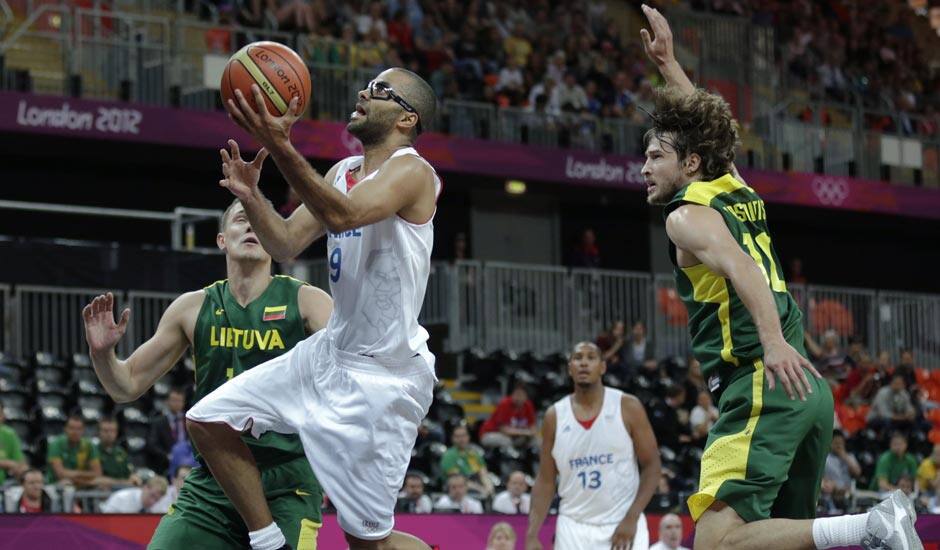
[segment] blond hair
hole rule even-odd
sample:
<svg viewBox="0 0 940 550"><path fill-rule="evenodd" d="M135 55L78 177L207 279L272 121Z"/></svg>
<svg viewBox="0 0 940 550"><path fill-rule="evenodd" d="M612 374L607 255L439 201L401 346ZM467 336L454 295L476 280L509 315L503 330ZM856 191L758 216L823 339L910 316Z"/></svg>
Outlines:
<svg viewBox="0 0 940 550"><path fill-rule="evenodd" d="M487 547L490 548L496 536L501 533L505 534L512 542L514 545L517 539L517 535L514 529L508 522L500 521L493 525L489 534L487 542Z"/></svg>

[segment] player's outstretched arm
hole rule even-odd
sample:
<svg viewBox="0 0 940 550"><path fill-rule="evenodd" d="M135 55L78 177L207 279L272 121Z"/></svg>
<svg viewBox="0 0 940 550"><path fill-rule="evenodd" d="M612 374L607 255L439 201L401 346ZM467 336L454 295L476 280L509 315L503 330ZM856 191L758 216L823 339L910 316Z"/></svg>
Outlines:
<svg viewBox="0 0 940 550"><path fill-rule="evenodd" d="M265 149L261 150L251 162L243 161L237 141L228 140L231 152L221 148L222 168L224 178L218 183L227 189L241 201L253 230L257 235L266 251L277 261L286 261L295 257L313 242L325 234L324 226L303 204L293 212L289 218L285 219L274 209L273 205L263 194L258 185L261 167L268 153ZM335 174L335 165L327 175Z"/></svg>
<svg viewBox="0 0 940 550"><path fill-rule="evenodd" d="M640 516L655 492L662 472L660 455L656 438L643 405L637 398L631 395L624 395L621 400L621 412L623 421L633 441L634 449L640 472L640 478L636 496L626 515L612 535L612 550L629 549L636 535L637 523Z"/></svg>
<svg viewBox="0 0 940 550"><path fill-rule="evenodd" d="M324 291L316 287L308 285L300 286L298 293L298 303L304 322L306 334L312 334L326 327L333 308L333 302L331 297Z"/></svg>
<svg viewBox="0 0 940 550"><path fill-rule="evenodd" d="M115 323L113 315L113 295L109 293L95 298L82 312L90 356L96 373L104 388L115 401L121 403L135 400L146 391L177 362L189 346L195 320L205 296L204 290L185 294L173 301L164 314L153 337L139 347L125 360L117 359L115 347L125 333L130 314L129 308L123 311L119 322Z"/></svg>
<svg viewBox="0 0 940 550"><path fill-rule="evenodd" d="M541 550L542 546L538 539L538 535L548 513L550 505L555 493L555 484L558 472L552 453L554 443L557 418L554 406L547 410L543 420L542 429L542 445L540 455L540 467L532 491L525 550Z"/></svg>
<svg viewBox="0 0 940 550"><path fill-rule="evenodd" d="M695 92L695 87L675 57L672 32L665 17L655 8L643 4L641 7L648 20L653 34L652 39L649 30L641 29L641 39L647 56L656 66L668 86L680 91L687 96ZM733 163L728 170L737 180L744 181Z"/></svg>
<svg viewBox="0 0 940 550"><path fill-rule="evenodd" d="M804 371L804 367L821 379L821 377L812 364L788 343L783 336L775 301L766 278L753 259L745 253L728 229L720 213L708 207L691 204L686 204L673 211L666 220L667 234L676 246L691 253L717 275L731 280L734 287L754 321L764 350L764 361L770 390L775 387L775 373L791 399L798 396L805 400L805 393L813 393Z"/></svg>
<svg viewBox="0 0 940 550"><path fill-rule="evenodd" d="M647 29L640 29L641 37L645 51L650 60L655 64L668 85L687 94L693 94L695 87L675 58L672 32L664 16L656 9L644 4L641 7L649 22L653 37Z"/></svg>

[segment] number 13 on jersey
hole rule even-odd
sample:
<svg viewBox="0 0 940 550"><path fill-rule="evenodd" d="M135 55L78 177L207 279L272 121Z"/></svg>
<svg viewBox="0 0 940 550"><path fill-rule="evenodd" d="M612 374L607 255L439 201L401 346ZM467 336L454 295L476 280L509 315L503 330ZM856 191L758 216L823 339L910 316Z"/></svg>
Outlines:
<svg viewBox="0 0 940 550"><path fill-rule="evenodd" d="M577 474L582 483L582 489L598 489L601 485L601 472L596 470L588 472L581 471Z"/></svg>

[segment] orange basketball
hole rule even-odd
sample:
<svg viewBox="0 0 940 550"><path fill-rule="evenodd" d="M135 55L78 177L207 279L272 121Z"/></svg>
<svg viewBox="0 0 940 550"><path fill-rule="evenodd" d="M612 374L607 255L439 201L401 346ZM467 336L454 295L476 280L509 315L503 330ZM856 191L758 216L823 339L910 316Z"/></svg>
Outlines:
<svg viewBox="0 0 940 550"><path fill-rule="evenodd" d="M248 44L232 56L224 69L221 85L221 95L226 108L229 98L238 103L234 91L239 88L253 109L257 111L256 104L251 91L251 86L256 83L260 88L269 112L273 115L280 116L286 113L292 97L299 97L299 112L304 112L309 101L311 92L311 77L306 65L298 54L289 47L279 43L267 41L261 41Z"/></svg>

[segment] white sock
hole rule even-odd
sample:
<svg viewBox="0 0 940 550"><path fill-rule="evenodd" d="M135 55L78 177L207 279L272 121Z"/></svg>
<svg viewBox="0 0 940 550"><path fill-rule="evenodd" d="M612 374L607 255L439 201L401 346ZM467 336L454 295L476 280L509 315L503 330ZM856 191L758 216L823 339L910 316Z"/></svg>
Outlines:
<svg viewBox="0 0 940 550"><path fill-rule="evenodd" d="M250 545L253 550L276 550L282 547L286 544L286 539L276 523L272 522L269 526L259 530L249 532Z"/></svg>
<svg viewBox="0 0 940 550"><path fill-rule="evenodd" d="M865 535L868 513L849 515L827 518L819 518L814 520L812 530L814 542L817 549L823 549L846 546L855 546L860 545Z"/></svg>

